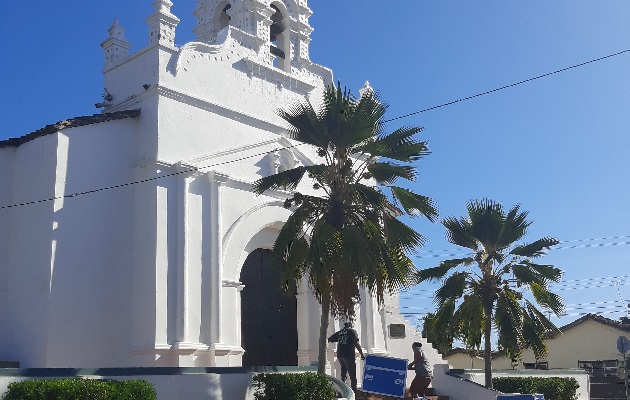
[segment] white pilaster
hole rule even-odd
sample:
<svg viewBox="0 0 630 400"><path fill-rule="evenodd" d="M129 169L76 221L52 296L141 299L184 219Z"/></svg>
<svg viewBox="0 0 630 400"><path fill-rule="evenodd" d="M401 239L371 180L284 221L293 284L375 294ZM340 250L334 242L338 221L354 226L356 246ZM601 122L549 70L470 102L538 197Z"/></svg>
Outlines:
<svg viewBox="0 0 630 400"><path fill-rule="evenodd" d="M210 184L210 226L211 238L210 259L211 307L210 336L212 345L223 343L222 336L223 331L222 326L222 291L223 287L222 272L223 267L222 262L222 245L221 204L221 195L220 186L228 180L227 176L212 171L205 174Z"/></svg>
<svg viewBox="0 0 630 400"><path fill-rule="evenodd" d="M311 365L311 360L317 359L317 342L319 329L314 329L312 322L319 320L316 312L313 312L311 305L312 295L306 278L303 278L301 283L297 288L296 298L297 306L297 320L298 342L298 365L303 366L307 366Z"/></svg>
<svg viewBox="0 0 630 400"><path fill-rule="evenodd" d="M189 241L188 216L188 196L192 169L179 163L175 168L178 173L177 196L177 305L176 328L176 343L181 344L190 343L189 337L188 320L188 300L189 272L188 247Z"/></svg>
<svg viewBox="0 0 630 400"><path fill-rule="evenodd" d="M378 355L386 355L387 353L384 341L384 327L382 323L381 317L377 300L366 288L362 288L362 298L363 312L365 323L365 334L366 342L362 346L367 349L368 353Z"/></svg>

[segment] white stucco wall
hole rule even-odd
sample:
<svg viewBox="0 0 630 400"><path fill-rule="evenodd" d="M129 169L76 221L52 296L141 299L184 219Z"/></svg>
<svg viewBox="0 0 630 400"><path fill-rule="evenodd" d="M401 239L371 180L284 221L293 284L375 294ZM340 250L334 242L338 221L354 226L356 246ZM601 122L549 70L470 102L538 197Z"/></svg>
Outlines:
<svg viewBox="0 0 630 400"><path fill-rule="evenodd" d="M0 345L0 355L10 359L18 356L26 362L40 365L44 362L46 350L47 313L48 295L50 283L51 254L53 214L54 206L51 201L3 210L11 222L2 229L9 229L6 255L4 259L8 270L5 276L7 293L5 321L6 334ZM10 188L12 195L9 203L16 204L43 199L49 199L55 196L54 179L57 167L56 156L56 145L59 138L55 135L26 143L14 154Z"/></svg>
<svg viewBox="0 0 630 400"><path fill-rule="evenodd" d="M124 273L130 266L131 231L128 222L133 212L132 193L129 189L115 189L68 198L62 196L130 181L133 177L130 173L132 164L133 122L116 120L110 124L94 125L74 128L26 143L15 149L15 169L12 202L17 203L56 198L50 201L8 209L12 223L8 245L9 253L6 286L8 312L2 321L8 332L0 348L0 359L19 359L23 366L87 366L118 364L116 343L127 342L128 330L120 316L126 309L127 296L111 296L112 292L129 293L130 278Z"/></svg>
<svg viewBox="0 0 630 400"><path fill-rule="evenodd" d="M460 353L457 353L446 356L445 358L452 367L458 369L484 369L484 362L483 358L464 354Z"/></svg>
<svg viewBox="0 0 630 400"><path fill-rule="evenodd" d="M15 148L9 147L5 148L0 148L0 171L6 171L9 173L0 174L0 187L4 189L0 191L0 205L5 206L11 206L13 197L13 186L12 182L14 167ZM3 256L3 260L0 264L0 276L7 277L9 273L9 264L7 260L10 249L11 227L11 215L10 208L0 209L0 252ZM4 321L8 318L9 308L8 309L9 294L8 289L9 287L7 279L0 279L0 321ZM6 325L0 323L0 337L7 337L9 333Z"/></svg>

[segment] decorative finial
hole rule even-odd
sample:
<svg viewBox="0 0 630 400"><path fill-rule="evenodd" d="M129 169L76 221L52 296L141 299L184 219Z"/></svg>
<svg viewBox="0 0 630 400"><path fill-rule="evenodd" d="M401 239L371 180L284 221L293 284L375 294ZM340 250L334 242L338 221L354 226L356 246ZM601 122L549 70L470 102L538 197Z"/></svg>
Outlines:
<svg viewBox="0 0 630 400"><path fill-rule="evenodd" d="M146 19L150 29L149 46L159 45L158 44L169 47L174 48L175 30L180 20L176 16L171 13L171 8L173 4L170 0L155 0L153 4L155 12Z"/></svg>
<svg viewBox="0 0 630 400"><path fill-rule="evenodd" d="M165 14L170 15L171 13L171 8L173 4L170 0L157 0L153 3L156 12Z"/></svg>
<svg viewBox="0 0 630 400"><path fill-rule="evenodd" d="M114 38L122 40L125 40L124 35L124 28L120 25L117 17L115 17L113 22L111 26L108 30L110 38Z"/></svg>
<svg viewBox="0 0 630 400"><path fill-rule="evenodd" d="M125 30L119 23L118 19L116 17L108 30L109 36L101 45L101 46L105 52L105 68L110 68L116 66L120 61L128 56L131 45L131 43L126 39L124 34Z"/></svg>
<svg viewBox="0 0 630 400"><path fill-rule="evenodd" d="M362 97L367 93L373 93L374 91L374 90L370 85L369 81L366 80L365 84L364 85L359 91L361 97Z"/></svg>

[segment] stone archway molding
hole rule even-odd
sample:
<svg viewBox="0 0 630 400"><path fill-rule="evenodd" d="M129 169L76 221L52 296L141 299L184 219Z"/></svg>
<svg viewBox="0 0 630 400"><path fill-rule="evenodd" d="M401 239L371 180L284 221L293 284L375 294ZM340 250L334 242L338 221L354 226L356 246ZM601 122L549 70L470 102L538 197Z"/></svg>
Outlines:
<svg viewBox="0 0 630 400"><path fill-rule="evenodd" d="M248 254L247 249L256 235L265 229L274 226L281 227L286 221L292 212L283 206L283 201L275 200L258 204L251 208L244 213L227 229L223 242L223 255L224 279L234 280L237 281L240 277L242 266ZM266 247L271 248L274 242L264 243L256 243L256 247Z"/></svg>

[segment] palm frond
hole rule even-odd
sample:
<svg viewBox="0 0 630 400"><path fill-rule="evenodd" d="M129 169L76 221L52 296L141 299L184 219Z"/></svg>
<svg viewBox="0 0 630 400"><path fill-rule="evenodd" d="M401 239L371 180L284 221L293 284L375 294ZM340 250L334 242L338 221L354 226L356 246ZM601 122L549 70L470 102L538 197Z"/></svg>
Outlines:
<svg viewBox="0 0 630 400"><path fill-rule="evenodd" d="M430 154L427 142L416 140L413 136L422 131L422 127L402 127L389 134L379 136L376 140L370 141L361 146L357 147L355 151L369 154L375 157L392 159L403 162L412 162L420 160L423 157Z"/></svg>
<svg viewBox="0 0 630 400"><path fill-rule="evenodd" d="M524 211L520 211L520 205L513 206L504 218L503 225L496 242L496 247L502 249L506 248L522 238L526 233L531 222L525 220L529 212Z"/></svg>
<svg viewBox="0 0 630 400"><path fill-rule="evenodd" d="M547 355L548 350L544 340L551 338L560 333L559 329L543 314L527 300L524 314L523 329L523 334L526 346L532 349L537 360L542 358Z"/></svg>
<svg viewBox="0 0 630 400"><path fill-rule="evenodd" d="M342 238L342 250L344 263L352 267L355 271L360 273L354 275L365 275L365 271L371 271L376 270L381 262L379 257L373 251L369 238L364 231L357 226L348 226L341 232Z"/></svg>
<svg viewBox="0 0 630 400"><path fill-rule="evenodd" d="M409 190L403 188L391 186L390 188L394 197L401 205L407 214L412 217L425 216L429 221L434 222L438 215L438 211L433 200L428 197L416 194Z"/></svg>
<svg viewBox="0 0 630 400"><path fill-rule="evenodd" d="M413 253L417 252L418 248L424 245L426 241L426 238L409 226L398 219L389 215L387 212L383 216L383 231L388 245L402 248L404 252L409 252Z"/></svg>
<svg viewBox="0 0 630 400"><path fill-rule="evenodd" d="M259 179L253 183L253 191L257 194L261 194L270 189L275 189L294 190L302 179L307 170L303 165L295 168L284 171Z"/></svg>
<svg viewBox="0 0 630 400"><path fill-rule="evenodd" d="M529 284L531 283L546 284L546 278L533 269L526 263L511 265L511 270L515 277L520 283Z"/></svg>
<svg viewBox="0 0 630 400"><path fill-rule="evenodd" d="M466 346L468 348L478 348L481 343L484 319L483 307L480 296L473 294L464 296L464 299L457 309L455 315L455 319L459 321L459 334L465 338Z"/></svg>
<svg viewBox="0 0 630 400"><path fill-rule="evenodd" d="M352 106L348 111L345 119L342 120L341 134L335 145L339 147L348 148L352 148L365 142L371 139L380 133L383 125L382 119L387 109L387 105L381 102L378 92L368 91L362 95L360 99L352 102Z"/></svg>
<svg viewBox="0 0 630 400"><path fill-rule="evenodd" d="M530 268L543 277L548 281L559 283L562 278L563 274L562 270L552 265L538 264L527 262Z"/></svg>
<svg viewBox="0 0 630 400"><path fill-rule="evenodd" d="M535 305L530 302L529 300L525 299L525 306L531 318L535 318L538 322L537 323L541 326L545 333L545 337L548 338L554 337L556 335L561 333L557 326L546 317L541 311L537 309Z"/></svg>
<svg viewBox="0 0 630 400"><path fill-rule="evenodd" d="M468 218L470 222L468 228L470 235L474 236L478 242L482 244L483 248L490 252L502 249L497 246L499 237L502 229L505 216L501 204L488 199L481 200L474 200L467 202Z"/></svg>
<svg viewBox="0 0 630 400"><path fill-rule="evenodd" d="M470 249L474 251L478 251L478 244L476 238L469 232L467 220L463 219L458 219L454 217L446 217L442 222L446 229L446 237L447 241L453 244Z"/></svg>
<svg viewBox="0 0 630 400"><path fill-rule="evenodd" d="M520 263L511 266L511 270L519 281L526 284L533 283L537 283L543 285L547 285L548 281L559 282L562 276L562 271L559 269L550 265L544 265L534 264L526 260L525 260Z"/></svg>
<svg viewBox="0 0 630 400"><path fill-rule="evenodd" d="M447 260L443 261L436 267L429 268L418 271L417 275L417 279L418 283L425 281L432 281L442 279L450 270L463 264L467 264L473 262L473 258L463 258L459 259L455 259Z"/></svg>
<svg viewBox="0 0 630 400"><path fill-rule="evenodd" d="M545 237L528 244L516 246L510 253L511 254L531 258L539 257L545 254L547 250L551 247L560 243L557 239L550 237Z"/></svg>
<svg viewBox="0 0 630 400"><path fill-rule="evenodd" d="M416 168L411 166L394 164L389 162L376 162L368 165L367 170L380 185L391 185L400 178L406 179L412 181L416 179Z"/></svg>
<svg viewBox="0 0 630 400"><path fill-rule="evenodd" d="M462 297L467 286L467 282L468 274L464 272L454 272L451 276L444 280L441 286L436 291L434 295L435 300L439 307L440 306L449 300L453 300Z"/></svg>
<svg viewBox="0 0 630 400"><path fill-rule="evenodd" d="M543 285L536 283L531 283L529 285L533 296L537 303L547 310L554 312L557 316L561 316L564 311L564 303L561 297L551 292Z"/></svg>
<svg viewBox="0 0 630 400"><path fill-rule="evenodd" d="M451 345L453 340L460 333L460 325L459 321L455 316L455 301L451 300L446 302L436 309L434 316L431 322L432 326L431 327L434 331L436 333L443 335L443 339Z"/></svg>
<svg viewBox="0 0 630 400"><path fill-rule="evenodd" d="M521 350L523 348L522 337L522 317L523 311L514 292L510 291L502 291L499 295L497 302L494 318L494 322L497 330L500 345L504 350L507 356L513 360L520 358Z"/></svg>
<svg viewBox="0 0 630 400"><path fill-rule="evenodd" d="M427 142L418 142L416 143L402 143L395 147L389 149L383 148L377 149L379 147L373 146L374 150L368 153L372 156L394 160L402 162L415 162L420 160L425 156L430 154L428 147ZM368 154L367 148L361 150L364 151Z"/></svg>
<svg viewBox="0 0 630 400"><path fill-rule="evenodd" d="M347 191L352 197L356 205L359 205L364 208L381 211L389 207L390 203L386 196L377 188L357 183L358 184L351 184L346 186Z"/></svg>
<svg viewBox="0 0 630 400"><path fill-rule="evenodd" d="M336 257L340 255L341 233L330 225L323 221L319 220L315 224L312 232L310 250L311 265L315 268L320 267L327 272L331 272L334 267L334 261Z"/></svg>
<svg viewBox="0 0 630 400"><path fill-rule="evenodd" d="M371 242L375 247L377 239L380 243L377 245L382 248L381 255L382 261L380 270L371 271L365 282L368 288L381 304L383 300L382 293L394 294L402 290L410 288L416 283L415 276L417 270L410 258L399 248L391 246L387 246L379 239L373 238Z"/></svg>
<svg viewBox="0 0 630 400"><path fill-rule="evenodd" d="M315 146L321 149L327 149L330 143L325 125L322 122L319 114L315 111L310 103L306 102L301 102L290 106L286 109L277 110L277 114L291 125L287 133L289 137L295 140Z"/></svg>

